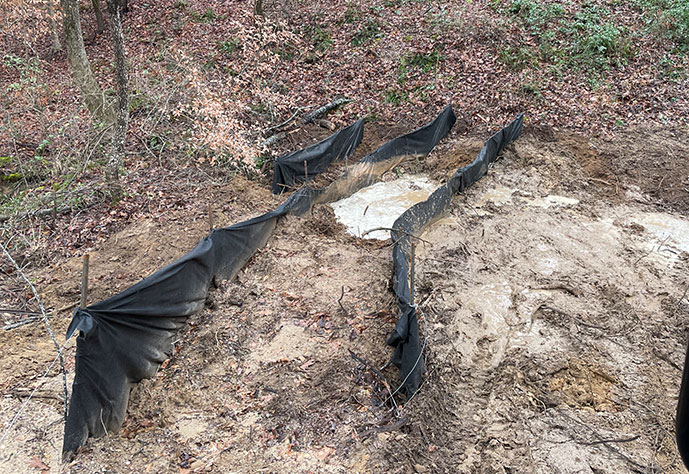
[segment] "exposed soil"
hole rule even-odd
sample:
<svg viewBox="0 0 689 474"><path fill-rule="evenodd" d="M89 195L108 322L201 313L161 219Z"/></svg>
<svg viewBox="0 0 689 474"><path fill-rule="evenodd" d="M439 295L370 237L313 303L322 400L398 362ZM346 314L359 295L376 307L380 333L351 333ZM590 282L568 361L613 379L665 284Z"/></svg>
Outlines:
<svg viewBox="0 0 689 474"><path fill-rule="evenodd" d="M54 367L0 447L2 472L257 472L683 472L674 442L674 413L685 346L689 303L681 297L689 282L687 239L689 200L686 132L642 130L622 134L610 141L567 135L541 128L528 130L483 179L454 201L450 214L421 236L432 244L418 246L415 287L426 340L427 379L409 402L397 393L398 412L389 402L387 383L348 352L381 368L392 354L385 341L395 322L395 303L390 290L391 250L387 242L359 240L347 234L328 206L319 206L307 218L284 218L266 248L260 250L233 282L223 282L179 335L174 354L153 379L140 383L131 394L128 416L120 433L91 441L70 465L59 465L62 431L61 381ZM192 248L208 229L206 202L176 207L159 219L138 219L91 253L91 300L96 301L116 293ZM2 432L54 357L55 351L42 326L33 324L0 333L3 355L0 366ZM215 226L228 225L273 208L280 200L266 189L238 177L220 189L209 189ZM453 136L425 160L401 164L399 173L422 171L439 181L474 157L486 137ZM77 301L81 260L74 258L32 274L47 307L58 310ZM59 341L69 321L69 308L52 318ZM25 298L22 283L12 275L4 277L16 298ZM74 341L66 348L68 374L74 371ZM399 383L394 367L381 370L393 388ZM22 317L3 313L5 325Z"/></svg>

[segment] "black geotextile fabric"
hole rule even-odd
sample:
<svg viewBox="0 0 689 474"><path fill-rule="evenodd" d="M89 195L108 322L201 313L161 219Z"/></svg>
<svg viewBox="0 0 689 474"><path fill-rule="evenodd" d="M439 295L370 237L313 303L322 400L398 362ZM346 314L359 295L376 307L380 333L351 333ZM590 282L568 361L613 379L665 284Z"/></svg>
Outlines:
<svg viewBox="0 0 689 474"><path fill-rule="evenodd" d="M686 353L682 379L679 396L676 415L676 440L679 452L685 466L689 470L689 346Z"/></svg>
<svg viewBox="0 0 689 474"><path fill-rule="evenodd" d="M303 215L324 191L304 187L293 194L278 208L259 217L224 228L214 230L186 255L117 295L83 309L76 309L67 332L67 339L78 329L75 376L63 443L63 457L68 458L91 436L100 436L118 431L123 423L130 391L134 383L153 376L162 362L172 354L174 336L191 315L203 308L207 293L213 281L233 278L253 254L267 242L280 217L290 214ZM374 163L407 155L426 155L449 131L456 118L449 105L434 121L409 134L392 140L361 160L365 163ZM325 146L322 150L324 161L331 160L332 156L345 156ZM353 142L344 140L341 145L348 148ZM353 193L361 183L357 181L357 186L348 187ZM312 157L313 163L318 163L317 157ZM355 179L346 175L342 179Z"/></svg>
<svg viewBox="0 0 689 474"><path fill-rule="evenodd" d="M297 183L322 173L334 162L347 158L352 155L363 138L364 120L362 119L336 133L314 145L279 157L275 161L272 190L275 195L290 190Z"/></svg>
<svg viewBox="0 0 689 474"><path fill-rule="evenodd" d="M487 173L488 168L497 158L500 152L511 142L519 137L522 132L523 115L520 114L513 122L495 134L488 140L472 163L457 170L447 183L435 190L427 200L416 204L403 213L393 224L392 238L395 243L393 250L393 286L397 299L399 310L398 320L395 330L388 340L388 344L396 348L392 361L399 369L399 373L405 393L410 396L418 389L425 369L422 347L419 334L418 318L415 306L411 300L411 292L409 280L412 236L419 234L425 226L442 216L449 207L453 196L463 191Z"/></svg>
<svg viewBox="0 0 689 474"><path fill-rule="evenodd" d="M383 145L362 159L361 163L375 163L385 161L397 156L408 155L427 155L435 147L438 142L448 134L456 121L456 116L451 105L447 105L435 119L426 125L412 132L393 139Z"/></svg>

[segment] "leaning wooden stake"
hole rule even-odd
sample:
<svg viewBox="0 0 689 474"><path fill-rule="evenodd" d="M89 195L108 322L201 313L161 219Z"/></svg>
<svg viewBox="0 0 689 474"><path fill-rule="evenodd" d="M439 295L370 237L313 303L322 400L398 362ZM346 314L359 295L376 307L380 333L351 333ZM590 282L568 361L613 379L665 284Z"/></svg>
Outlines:
<svg viewBox="0 0 689 474"><path fill-rule="evenodd" d="M88 291L88 278L89 258L89 254L85 254L82 258L82 270L81 287L81 291L80 308L86 308Z"/></svg>
<svg viewBox="0 0 689 474"><path fill-rule="evenodd" d="M213 231L214 229L213 212L212 208L212 204L209 200L208 207L208 215L209 229L209 233Z"/></svg>
<svg viewBox="0 0 689 474"><path fill-rule="evenodd" d="M415 270L414 272L415 248L415 244L414 240L411 240L410 273L410 303L413 307L414 303L414 278Z"/></svg>

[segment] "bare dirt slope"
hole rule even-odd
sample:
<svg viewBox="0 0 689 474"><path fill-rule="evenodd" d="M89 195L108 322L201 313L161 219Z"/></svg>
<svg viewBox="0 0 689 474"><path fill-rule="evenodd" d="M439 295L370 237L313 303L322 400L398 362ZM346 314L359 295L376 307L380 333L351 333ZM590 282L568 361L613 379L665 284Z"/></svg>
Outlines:
<svg viewBox="0 0 689 474"><path fill-rule="evenodd" d="M418 247L415 293L424 317L420 328L426 335L427 379L411 401L397 394L397 409L389 400L386 384L348 351L380 368L392 353L383 344L394 324L395 306L389 288L392 249L384 243L361 241L347 235L328 207L318 207L310 217L284 219L266 248L258 252L235 281L223 283L180 335L174 354L154 378L135 387L122 433L91 441L72 464L60 466L58 459L62 436L60 382L54 369L33 398L2 445L2 472L36 472L45 466L55 472L603 472L683 472L674 443L674 412L681 374L689 305L681 296L689 283L689 224L686 195L681 190L688 177L686 132L636 131L607 142L556 134L549 130L529 130L482 181L454 201L451 213L422 236L431 243ZM184 253L205 233L206 218L177 208L166 219L139 221L109 240L93 257L93 299L105 298ZM0 374L3 431L55 355L43 329L36 324L1 333L4 349ZM274 207L276 200L246 181L235 181L218 193L216 223L229 224ZM439 180L474 156L483 138L454 138L422 163L404 163L401 172L424 170ZM79 261L59 264L46 275L36 275L48 306L61 309L77 296ZM59 333L65 329L69 315L63 311L54 322ZM398 380L393 367L382 370L394 389ZM73 345L67 345L67 368L73 373Z"/></svg>

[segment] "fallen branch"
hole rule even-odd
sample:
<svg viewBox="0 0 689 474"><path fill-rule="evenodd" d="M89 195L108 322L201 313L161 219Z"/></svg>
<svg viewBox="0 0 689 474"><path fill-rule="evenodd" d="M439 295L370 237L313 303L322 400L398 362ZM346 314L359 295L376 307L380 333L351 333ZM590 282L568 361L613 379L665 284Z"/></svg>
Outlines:
<svg viewBox="0 0 689 474"><path fill-rule="evenodd" d="M318 118L341 105L352 102L352 99L345 98L341 98L333 101L305 115L303 119L304 124L307 124Z"/></svg>
<svg viewBox="0 0 689 474"><path fill-rule="evenodd" d="M69 206L59 207L54 206L49 208L44 208L11 215L0 215L0 224L14 218L17 219L21 219L35 217L53 216L55 218L59 214L67 214L77 210L84 210L99 204L101 201L97 199L83 206Z"/></svg>
<svg viewBox="0 0 689 474"><path fill-rule="evenodd" d="M383 230L393 232L399 232L408 236L416 239L427 244L432 245L432 243L417 236L408 232L404 231L400 229L396 229L387 227L376 227L365 232L360 236L363 237L373 232Z"/></svg>
<svg viewBox="0 0 689 474"><path fill-rule="evenodd" d="M38 317L31 317L33 318L28 318L24 320L3 326L4 331L5 330L10 330L26 325L39 321L41 319Z"/></svg>
<svg viewBox="0 0 689 474"><path fill-rule="evenodd" d="M42 313L29 311L12 309L4 308L0 308L0 313L18 314L31 316L42 315L40 314Z"/></svg>
<svg viewBox="0 0 689 474"><path fill-rule="evenodd" d="M279 124L268 128L264 130L264 133L270 131L274 130L279 129L289 124L304 108L305 107L299 107L290 118Z"/></svg>
<svg viewBox="0 0 689 474"><path fill-rule="evenodd" d="M302 123L305 124L312 122L321 116L341 105L352 102L352 99L343 98L337 99L303 116ZM263 133L269 132L274 130L278 130L290 124L306 107L299 107L287 120L276 125L265 129ZM287 132L281 131L270 136L261 142L260 146L264 147L272 145L281 140L287 136ZM326 124L327 125L318 124L333 131L334 126L330 123Z"/></svg>
<svg viewBox="0 0 689 474"><path fill-rule="evenodd" d="M18 273L30 288L41 311L42 318L48 332L56 348L63 378L64 398L64 417L66 422L67 416L67 400L68 396L66 378L66 372L61 348L58 343L47 316L46 311L42 303L35 287L28 277L24 274L22 270L5 247L4 245L0 244L0 247L5 255L13 265Z"/></svg>
<svg viewBox="0 0 689 474"><path fill-rule="evenodd" d="M391 400L395 410L395 415L399 417L399 408L393 395L391 391L390 385L385 376L380 371L367 361L354 353L352 350L348 350L352 358L356 360L362 364L374 373L383 383L390 396L387 399Z"/></svg>
<svg viewBox="0 0 689 474"><path fill-rule="evenodd" d="M652 254L654 251L660 252L661 248L663 247L670 237L670 235L668 235L661 243L656 250L653 249L653 248L638 258L633 264L634 265L635 265L644 258Z"/></svg>
<svg viewBox="0 0 689 474"><path fill-rule="evenodd" d="M689 282L686 286L682 295L678 300L675 308L672 315L674 318L674 316L681 306L682 300L686 297L688 292L689 292Z"/></svg>
<svg viewBox="0 0 689 474"><path fill-rule="evenodd" d="M271 145L286 137L288 133L284 132L280 132L278 133L273 135L264 140L260 145L262 147L270 146Z"/></svg>
<svg viewBox="0 0 689 474"><path fill-rule="evenodd" d="M577 441L577 444L588 446L592 446L601 444L610 443L621 443L634 441L641 437L640 435L637 435L627 438L600 439L600 440L589 442L585 442Z"/></svg>
<svg viewBox="0 0 689 474"><path fill-rule="evenodd" d="M617 449L610 444L612 440L605 438L587 424L567 414L562 409L556 409L557 413L589 431L599 442L592 445L597 445L605 447L614 454L627 462L631 465L639 469L643 472L649 472L653 470L649 467L651 466L641 464ZM571 439L576 443L581 443L577 440Z"/></svg>
<svg viewBox="0 0 689 474"><path fill-rule="evenodd" d="M350 315L348 311L345 308L342 303L342 300L344 296L344 286L342 286L341 291L341 295L337 302L344 313L348 316Z"/></svg>
<svg viewBox="0 0 689 474"><path fill-rule="evenodd" d="M58 354L49 365L38 382L36 386L31 393L22 404L19 409L15 414L5 431L0 438L0 443L2 443L9 433L18 419L20 415L26 407L29 402L34 396L36 392L41 385L52 369L56 361L61 358L61 349L64 348L64 344L61 348L58 348ZM65 383L65 390L66 388L66 379L63 379ZM66 398L65 400L65 408L66 406ZM63 370L63 376L64 374L64 368Z"/></svg>

